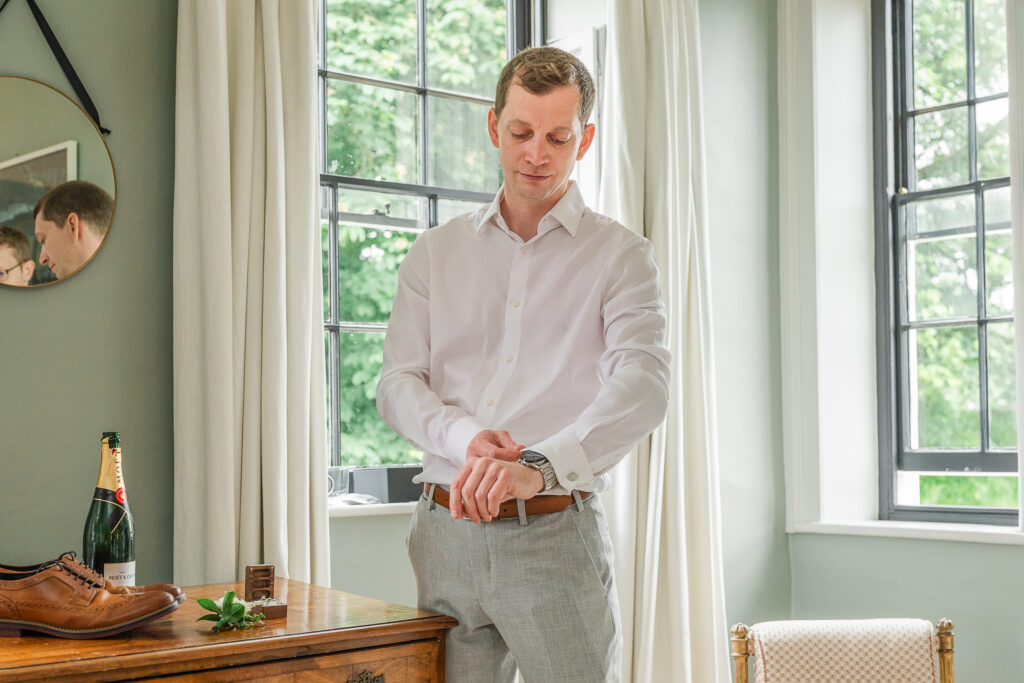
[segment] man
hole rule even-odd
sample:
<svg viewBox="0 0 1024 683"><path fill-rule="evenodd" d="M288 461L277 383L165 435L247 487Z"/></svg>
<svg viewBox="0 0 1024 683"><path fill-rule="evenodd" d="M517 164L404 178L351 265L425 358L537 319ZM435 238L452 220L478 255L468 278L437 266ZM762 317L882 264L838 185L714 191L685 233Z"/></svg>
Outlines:
<svg viewBox="0 0 1024 683"><path fill-rule="evenodd" d="M575 162L583 158L594 139L594 125L587 123L594 103L594 85L581 61L555 48L532 48L517 55L503 69L487 126L499 153L505 183L489 206L420 235L399 270L399 283L384 348L384 365L378 391L378 410L385 421L423 452L425 493L412 519L408 543L422 607L455 616L460 625L449 632L446 653L448 681L512 681L517 666L526 680L548 682L618 680L621 655L621 633L607 526L596 493L608 487L608 471L663 419L667 403L669 353L664 347L665 324L651 244L612 220L588 210L570 177Z"/></svg>
<svg viewBox="0 0 1024 683"><path fill-rule="evenodd" d="M41 198L34 208L35 237L42 245L39 264L48 266L57 278L64 278L80 269L98 249L104 239L113 217L114 201L108 193L98 186L87 181L69 181L54 188Z"/></svg>
<svg viewBox="0 0 1024 683"><path fill-rule="evenodd" d="M0 284L19 286L28 286L33 274L35 265L32 255L31 246L26 236L19 230L6 226L0 225Z"/></svg>

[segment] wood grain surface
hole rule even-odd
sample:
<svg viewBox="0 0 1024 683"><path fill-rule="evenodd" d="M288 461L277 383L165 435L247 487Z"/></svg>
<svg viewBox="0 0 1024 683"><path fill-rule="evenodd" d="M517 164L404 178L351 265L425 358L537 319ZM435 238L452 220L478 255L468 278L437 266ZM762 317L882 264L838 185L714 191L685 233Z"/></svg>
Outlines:
<svg viewBox="0 0 1024 683"><path fill-rule="evenodd" d="M288 605L288 616L245 631L211 632L209 621L195 621L207 612L196 603L197 598L219 599L229 589L241 595L245 588L242 582L186 587L187 601L173 614L129 632L107 638L91 640L70 640L28 633L18 638L0 638L0 680L52 680L66 676L81 680L118 680L154 676L208 672L203 678L188 677L183 680L247 680L282 674L286 680L324 679L345 680L345 667L357 666L359 658L352 653L326 660L319 656L421 642L421 648L391 648L361 655L367 661L399 661L407 663L390 665L404 671L410 661L423 663L431 673L425 678L418 673L386 676L386 682L409 680L443 680L443 648L445 631L458 623L447 616L278 577L276 599ZM258 671L229 670L233 667L261 665Z"/></svg>

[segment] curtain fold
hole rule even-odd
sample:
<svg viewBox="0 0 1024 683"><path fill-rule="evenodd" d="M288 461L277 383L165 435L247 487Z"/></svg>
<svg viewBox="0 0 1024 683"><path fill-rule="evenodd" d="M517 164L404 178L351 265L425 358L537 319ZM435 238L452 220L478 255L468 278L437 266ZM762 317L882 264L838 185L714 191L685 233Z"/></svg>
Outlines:
<svg viewBox="0 0 1024 683"><path fill-rule="evenodd" d="M1018 444L1024 434L1024 0L1006 0L1009 107L1009 126L1011 197L1012 267L1014 290L1014 319ZM1024 482L1024 458L1018 457L1018 478ZM1019 486L1020 510L1024 512L1024 486ZM1019 518L1019 528L1024 533L1024 513Z"/></svg>
<svg viewBox="0 0 1024 683"><path fill-rule="evenodd" d="M184 585L240 579L247 564L274 563L278 575L328 585L329 564L324 407L325 400L318 217L316 49L316 0L178 0L173 266L175 487L174 528L175 581Z"/></svg>
<svg viewBox="0 0 1024 683"><path fill-rule="evenodd" d="M669 320L669 345L674 357L667 420L639 450L635 466L613 469L615 484L609 503L611 517L628 513L632 499L636 525L618 518L611 523L626 632L623 680L728 683L730 677L721 540L716 415L700 71L698 0L609 0L603 143L603 167L599 209L647 236L655 247Z"/></svg>

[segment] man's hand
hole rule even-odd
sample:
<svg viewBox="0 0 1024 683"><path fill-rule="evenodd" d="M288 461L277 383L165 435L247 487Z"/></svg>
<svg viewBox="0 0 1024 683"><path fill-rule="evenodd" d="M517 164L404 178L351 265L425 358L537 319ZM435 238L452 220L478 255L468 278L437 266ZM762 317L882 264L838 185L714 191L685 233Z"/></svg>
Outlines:
<svg viewBox="0 0 1024 683"><path fill-rule="evenodd" d="M489 521L497 514L500 503L515 497L530 498L543 488L543 477L536 471L518 464L519 454L526 447L515 442L507 431L483 430L472 439L467 448L467 461L452 483L450 501L452 517L458 519L467 516L477 524L482 519ZM534 488L535 479L531 474L538 475L539 487Z"/></svg>
<svg viewBox="0 0 1024 683"><path fill-rule="evenodd" d="M480 457L494 458L506 461L514 461L518 460L520 452L526 447L516 443L507 431L482 430L470 442L467 448L467 465L472 459Z"/></svg>
<svg viewBox="0 0 1024 683"><path fill-rule="evenodd" d="M455 520L466 516L475 523L492 520L498 513L500 504L513 498L530 499L544 488L543 475L538 471L515 462L491 458L477 457L469 460L456 477L451 486L450 497L450 512Z"/></svg>

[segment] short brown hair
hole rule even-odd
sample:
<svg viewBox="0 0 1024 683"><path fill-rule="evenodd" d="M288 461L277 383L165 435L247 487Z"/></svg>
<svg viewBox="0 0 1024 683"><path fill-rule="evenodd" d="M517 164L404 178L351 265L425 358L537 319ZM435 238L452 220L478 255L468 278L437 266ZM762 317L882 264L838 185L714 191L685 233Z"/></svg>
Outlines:
<svg viewBox="0 0 1024 683"><path fill-rule="evenodd" d="M494 109L498 117L506 103L510 87L514 81L533 94L543 95L558 87L575 86L580 96L577 113L582 124L586 125L593 110L595 99L595 87L591 76L583 62L570 53L554 47L536 47L523 50L508 62L502 70L497 84Z"/></svg>
<svg viewBox="0 0 1024 683"><path fill-rule="evenodd" d="M30 243L27 237L20 231L14 228L4 225L0 225L0 247L10 247L19 264L32 258L32 251Z"/></svg>
<svg viewBox="0 0 1024 683"><path fill-rule="evenodd" d="M62 229L70 213L76 213L80 220L84 221L97 236L102 237L106 234L112 219L114 208L114 200L105 190L88 181L77 180L64 183L53 188L38 201L33 212L34 217L42 213L43 219L54 223Z"/></svg>

